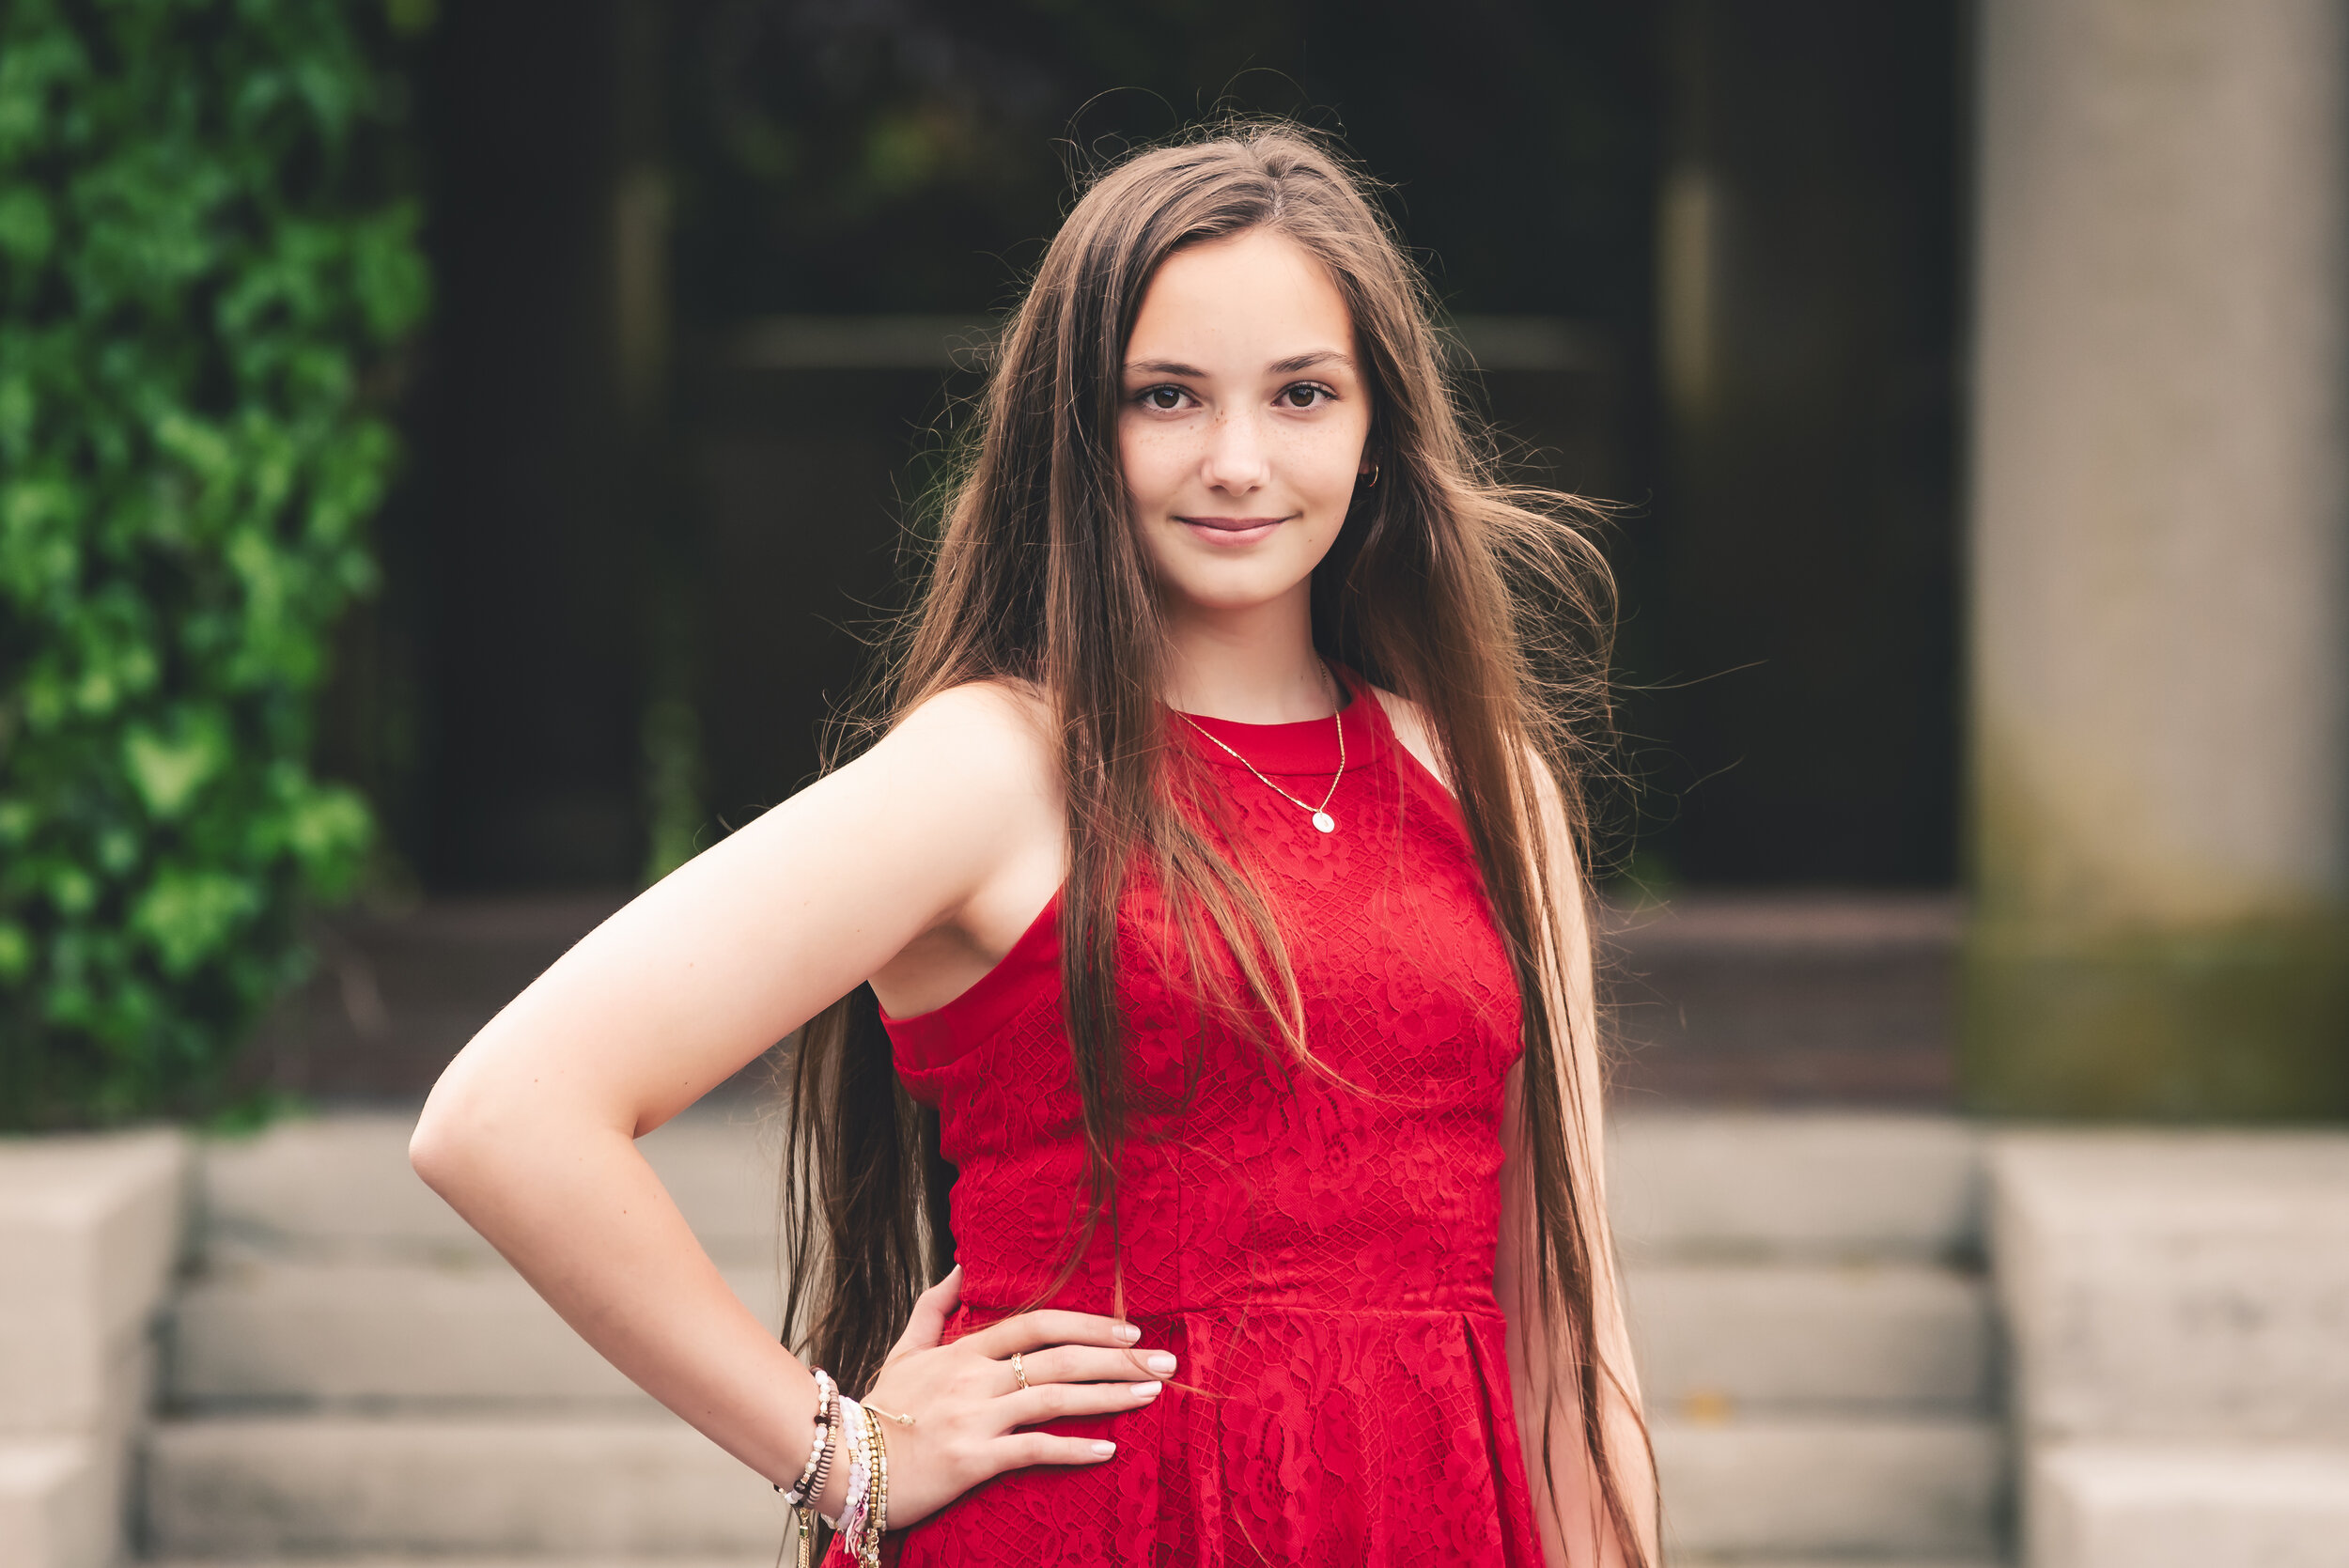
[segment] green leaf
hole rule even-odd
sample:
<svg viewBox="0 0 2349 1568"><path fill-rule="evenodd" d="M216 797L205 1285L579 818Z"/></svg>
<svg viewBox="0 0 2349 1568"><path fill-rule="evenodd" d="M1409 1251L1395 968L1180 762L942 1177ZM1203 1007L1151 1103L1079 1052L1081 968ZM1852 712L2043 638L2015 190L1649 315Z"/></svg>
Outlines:
<svg viewBox="0 0 2349 1568"><path fill-rule="evenodd" d="M165 821L179 816L227 760L229 748L225 726L214 714L186 718L174 736L167 737L146 724L133 725L125 734L122 744L125 766L141 799L155 817Z"/></svg>
<svg viewBox="0 0 2349 1568"><path fill-rule="evenodd" d="M261 889L247 879L222 871L164 868L135 905L130 928L154 945L165 974L182 976L221 948L264 903Z"/></svg>
<svg viewBox="0 0 2349 1568"><path fill-rule="evenodd" d="M363 798L349 788L327 786L309 789L291 811L287 838L312 885L331 897L345 891L373 836L373 818Z"/></svg>

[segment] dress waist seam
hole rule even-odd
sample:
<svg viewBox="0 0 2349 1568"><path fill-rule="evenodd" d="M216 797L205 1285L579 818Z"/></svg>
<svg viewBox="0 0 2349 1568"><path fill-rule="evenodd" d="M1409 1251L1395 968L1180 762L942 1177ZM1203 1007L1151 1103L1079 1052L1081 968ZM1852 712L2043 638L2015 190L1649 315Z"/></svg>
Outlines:
<svg viewBox="0 0 2349 1568"><path fill-rule="evenodd" d="M1496 1302L1419 1306L1371 1307L1279 1299L1247 1298L1163 1308L1128 1307L1126 1316L1137 1320L1227 1316L1253 1312L1273 1312L1337 1318L1387 1319L1453 1319L1461 1317L1486 1318L1506 1323L1505 1314ZM987 1307L966 1304L964 1310L972 1320L989 1323L1013 1315L1020 1309Z"/></svg>

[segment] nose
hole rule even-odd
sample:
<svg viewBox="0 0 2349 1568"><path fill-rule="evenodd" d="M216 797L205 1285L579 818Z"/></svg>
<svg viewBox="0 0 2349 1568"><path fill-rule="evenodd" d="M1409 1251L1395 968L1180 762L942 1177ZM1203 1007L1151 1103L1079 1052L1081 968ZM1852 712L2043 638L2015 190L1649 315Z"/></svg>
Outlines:
<svg viewBox="0 0 2349 1568"><path fill-rule="evenodd" d="M1268 453L1255 419L1247 411L1222 411L1216 417L1203 462L1203 478L1209 487L1233 495L1244 495L1263 486L1268 478Z"/></svg>

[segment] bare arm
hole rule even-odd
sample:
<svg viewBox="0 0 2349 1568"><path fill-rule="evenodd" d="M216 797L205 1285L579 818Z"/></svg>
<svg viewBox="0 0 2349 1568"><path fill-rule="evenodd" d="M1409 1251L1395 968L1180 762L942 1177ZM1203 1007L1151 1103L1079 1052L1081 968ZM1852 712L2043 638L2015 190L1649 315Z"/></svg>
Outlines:
<svg viewBox="0 0 2349 1568"><path fill-rule="evenodd" d="M788 1483L808 1459L816 1404L813 1377L732 1293L633 1143L847 992L909 953L986 944L986 909L1059 840L1058 806L1018 704L1003 693L969 688L930 702L871 752L699 856L611 918L536 981L466 1047L435 1087L411 1145L417 1172L498 1249L582 1336L633 1380L761 1475ZM1042 1313L980 1345L901 1345L928 1358L891 1378L896 1398L939 1405L932 1422L893 1436L892 1516L909 1524L995 1471L1023 1464L1098 1462L1090 1443L1009 1431L1060 1413L1128 1408L1143 1400L1087 1379L1132 1376L1118 1325L1077 1314ZM1097 1346L1097 1361L1056 1351L1059 1384L1002 1399L984 1358L1050 1343ZM934 1332L952 1304L952 1276L915 1325ZM846 1476L835 1470L826 1506L837 1504Z"/></svg>

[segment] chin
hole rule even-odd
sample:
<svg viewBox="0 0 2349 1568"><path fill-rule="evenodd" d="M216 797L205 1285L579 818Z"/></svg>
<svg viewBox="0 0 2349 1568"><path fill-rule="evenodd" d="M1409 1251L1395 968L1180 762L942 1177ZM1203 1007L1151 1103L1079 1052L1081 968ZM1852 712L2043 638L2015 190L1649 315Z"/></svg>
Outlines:
<svg viewBox="0 0 2349 1568"><path fill-rule="evenodd" d="M1219 558L1192 546L1159 553L1154 566L1171 601L1216 613L1240 612L1280 602L1305 589L1324 551L1299 551L1293 549L1247 555L1226 554Z"/></svg>
<svg viewBox="0 0 2349 1568"><path fill-rule="evenodd" d="M1277 602L1294 595L1310 577L1310 571L1243 569L1236 570L1168 573L1164 579L1173 599L1213 612L1244 611Z"/></svg>

